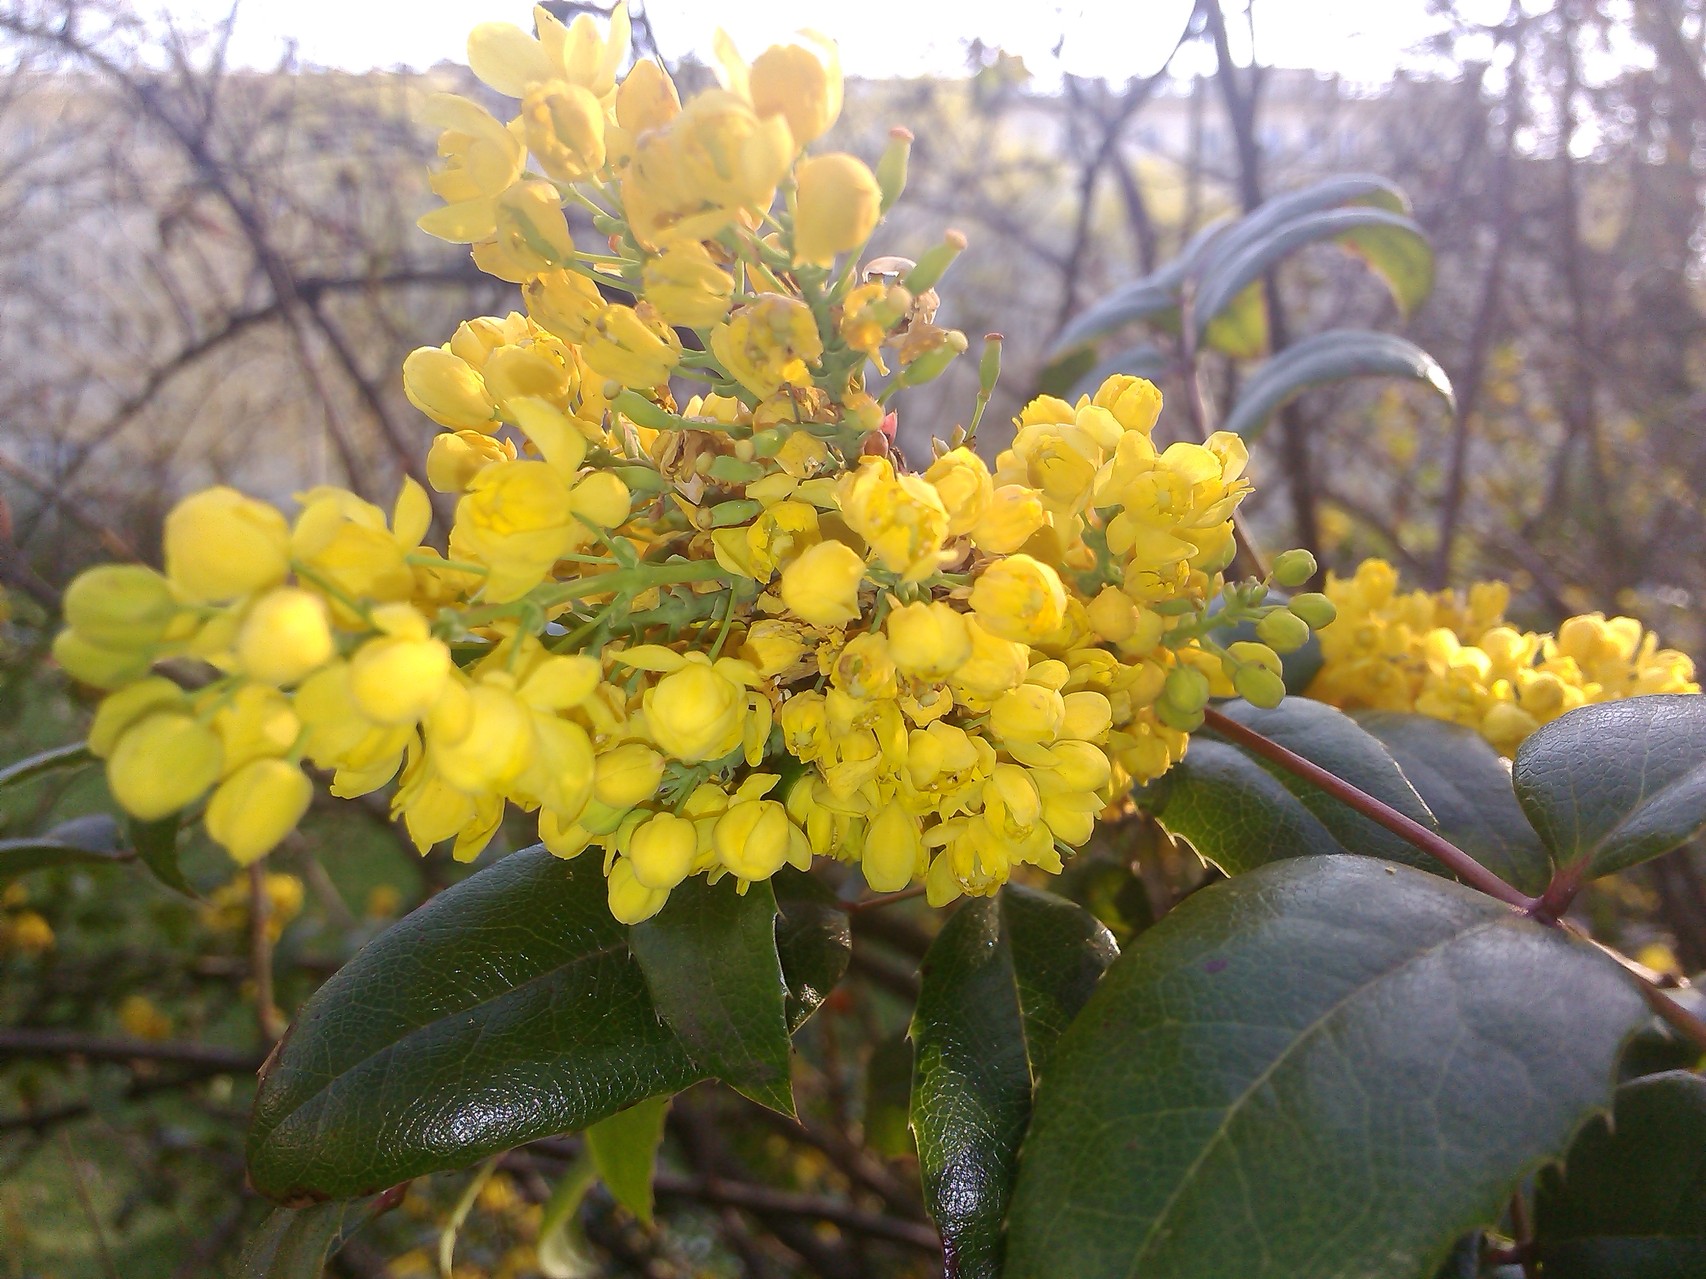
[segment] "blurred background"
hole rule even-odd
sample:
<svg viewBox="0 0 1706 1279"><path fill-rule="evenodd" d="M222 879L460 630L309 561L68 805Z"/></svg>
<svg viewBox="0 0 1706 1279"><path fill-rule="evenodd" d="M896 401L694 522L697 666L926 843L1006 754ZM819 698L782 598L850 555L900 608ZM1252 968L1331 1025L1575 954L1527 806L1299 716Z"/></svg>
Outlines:
<svg viewBox="0 0 1706 1279"><path fill-rule="evenodd" d="M1634 615L1698 659L1706 641L1706 5L1700 0L1181 0L1074 4L728 4L662 0L635 6L637 52L663 57L686 91L711 79L702 60L720 23L748 57L800 26L839 40L849 78L846 111L827 144L875 159L892 124L916 134L908 196L872 251L913 256L956 226L972 244L944 285L941 323L1006 336L1004 375L980 443L998 449L1017 406L1038 390L1056 334L1090 303L1165 262L1205 223L1336 172L1375 172L1403 186L1437 253L1434 295L1406 321L1333 250L1309 250L1280 275L1272 339L1354 325L1401 330L1439 359L1457 388L1455 411L1416 388L1360 383L1306 395L1256 450L1252 530L1266 547L1309 545L1328 568L1386 556L1413 587L1511 580L1517 621L1538 628L1587 609ZM184 491L221 481L283 503L314 483L341 483L387 506L403 472L418 473L433 428L401 395L401 359L470 315L518 308L515 290L476 272L465 252L416 231L436 139L413 115L428 91L484 92L459 65L467 28L479 20L529 21L520 0L129 4L116 0L0 0L0 763L81 737L89 703L45 662L60 587L97 558L156 558L161 517ZM287 1014L369 935L467 870L401 842L381 803L330 806L252 876L192 840L183 863L196 897L168 890L131 867L60 870L0 881L0 1276L222 1275L264 1207L242 1191L241 1136L252 1071ZM474 1188L466 1175L427 1179L343 1253L337 1274L436 1275L439 1236L464 1198L457 1275L934 1274L905 1125L905 1019L929 920L897 910L857 925L854 975L801 1035L803 1124L702 1087L675 1106L661 1189L666 1230L650 1232L593 1190L567 1236L539 1239L543 1204L576 1154L571 1141L529 1147ZM1706 966L1706 888L1687 854L1600 889L1606 936L1693 971ZM97 779L50 777L0 796L0 837L107 810ZM970 416L976 379L967 362L908 399L900 432L914 454ZM1198 873L1162 849L1147 873L1167 893ZM1243 366L1210 359L1210 401L1234 399ZM552 0L560 17L606 9Z"/></svg>

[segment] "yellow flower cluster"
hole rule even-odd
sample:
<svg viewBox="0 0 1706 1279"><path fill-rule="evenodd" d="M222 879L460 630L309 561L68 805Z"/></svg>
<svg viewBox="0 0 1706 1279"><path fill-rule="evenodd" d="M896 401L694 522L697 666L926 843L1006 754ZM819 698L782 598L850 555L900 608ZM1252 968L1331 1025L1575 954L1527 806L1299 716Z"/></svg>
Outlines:
<svg viewBox="0 0 1706 1279"><path fill-rule="evenodd" d="M433 517L427 492L407 482L390 513L336 488L301 493L294 519L227 488L189 496L167 518L164 574L138 566L97 568L72 587L56 655L73 676L109 690L90 733L119 803L139 817L160 818L205 801L204 826L240 862L260 857L295 827L312 795L304 763L330 774L333 795L354 796L394 784L392 807L422 851L448 839L461 859L478 854L512 806L536 815L541 840L560 857L602 851L613 913L628 923L649 918L690 875L755 882L821 855L856 863L879 892L923 882L933 903L993 891L1021 864L1057 871L1106 806L1177 761L1210 696L1237 693L1269 706L1283 697L1278 653L1308 640L1302 612L1265 603L1266 582L1226 583L1247 455L1236 436L1157 446L1160 395L1148 381L1116 376L1074 405L1048 396L1027 405L992 470L970 446L998 369L999 344L984 352L978 413L917 471L891 447L896 394L936 376L968 346L963 334L935 325L936 284L965 243L955 232L913 262L859 263L867 241L903 184L909 135L897 130L875 173L851 155L803 152L837 117L842 86L832 50L780 45L746 65L723 43L723 85L682 104L662 67L627 62L626 16L563 25L539 8L536 33L486 24L469 41L474 72L520 106L507 124L463 98L434 98L445 164L432 183L447 203L420 221L519 289L527 311L472 319L404 363L405 394L440 430L426 455L429 483L455 504L444 553L424 543ZM565 209L603 236L596 253L577 249ZM1217 643L1217 632L1254 619L1265 642Z"/></svg>
<svg viewBox="0 0 1706 1279"><path fill-rule="evenodd" d="M1680 652L1658 648L1658 640L1633 618L1590 614L1568 618L1555 633L1524 632L1505 621L1510 589L1502 582L1478 582L1465 593L1399 592L1397 572L1383 560L1366 560L1346 579L1329 574L1325 593L1337 609L1338 618L1319 633L1324 662L1307 695L1342 707L1413 711L1472 727L1508 757L1537 728L1576 707L1644 694L1699 692L1692 661Z"/></svg>

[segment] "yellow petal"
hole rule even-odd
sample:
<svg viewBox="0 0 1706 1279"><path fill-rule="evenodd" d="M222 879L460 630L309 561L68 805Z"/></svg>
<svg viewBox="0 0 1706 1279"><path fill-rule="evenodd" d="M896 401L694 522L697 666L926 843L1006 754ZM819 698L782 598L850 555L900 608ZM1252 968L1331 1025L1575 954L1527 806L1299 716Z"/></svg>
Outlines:
<svg viewBox="0 0 1706 1279"><path fill-rule="evenodd" d="M550 63L540 42L512 23L488 22L477 25L469 36L467 50L470 67L478 78L498 92L514 98L522 97L530 84L553 78Z"/></svg>

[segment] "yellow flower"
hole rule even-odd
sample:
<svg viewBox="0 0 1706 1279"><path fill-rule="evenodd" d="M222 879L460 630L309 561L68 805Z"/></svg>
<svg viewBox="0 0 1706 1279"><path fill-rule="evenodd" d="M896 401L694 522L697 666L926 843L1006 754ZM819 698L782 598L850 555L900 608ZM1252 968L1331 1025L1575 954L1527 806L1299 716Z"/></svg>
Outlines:
<svg viewBox="0 0 1706 1279"><path fill-rule="evenodd" d="M279 588L258 599L245 619L237 641L237 657L244 671L252 678L276 685L292 684L329 660L335 653L326 606L319 597L297 588Z"/></svg>
<svg viewBox="0 0 1706 1279"><path fill-rule="evenodd" d="M664 676L643 695L644 716L650 737L664 752L688 764L722 758L741 744L747 709L746 690L707 660L690 661Z"/></svg>
<svg viewBox="0 0 1706 1279"><path fill-rule="evenodd" d="M348 669L348 692L355 708L377 724L400 727L418 722L434 707L449 681L451 666L449 650L442 642L431 637L424 618L406 604L375 610L375 616L387 633L364 642L351 659Z"/></svg>
<svg viewBox="0 0 1706 1279"><path fill-rule="evenodd" d="M668 813L659 813L646 820L634 830L629 840L627 857L635 877L646 888L667 890L673 888L687 877L699 852L697 828L691 820Z"/></svg>
<svg viewBox="0 0 1706 1279"><path fill-rule="evenodd" d="M936 459L924 474L925 480L935 487L949 516L948 535L955 538L970 533L983 521L994 499L994 490L990 474L982 459L969 449L960 446Z"/></svg>
<svg viewBox="0 0 1706 1279"><path fill-rule="evenodd" d="M892 610L886 621L890 652L897 667L906 675L929 680L943 679L968 660L971 654L971 638L963 616L941 601L917 601Z"/></svg>
<svg viewBox="0 0 1706 1279"><path fill-rule="evenodd" d="M698 94L665 126L641 136L622 183L622 200L635 234L643 244L654 246L673 240L700 240L714 237L743 211L758 212L768 208L796 150L785 120L779 116L760 118L746 101L731 93L713 90Z"/></svg>
<svg viewBox="0 0 1706 1279"><path fill-rule="evenodd" d="M636 136L647 130L661 128L680 114L681 104L676 88L666 69L655 60L645 59L637 62L617 88L615 112L618 125L629 135Z"/></svg>
<svg viewBox="0 0 1706 1279"><path fill-rule="evenodd" d="M608 303L591 280L573 271L557 269L530 276L523 284L523 295L529 316L536 324L564 342L579 344L585 340L589 328Z"/></svg>
<svg viewBox="0 0 1706 1279"><path fill-rule="evenodd" d="M648 306L643 312L627 305L613 304L605 307L594 320L584 340L583 357L593 370L630 388L644 391L666 381L682 354L679 340L669 326L654 319Z"/></svg>
<svg viewBox="0 0 1706 1279"><path fill-rule="evenodd" d="M794 243L796 263L830 268L838 254L855 251L866 243L880 218L881 194L874 176L863 162L846 153L829 153L809 158L798 166Z"/></svg>
<svg viewBox="0 0 1706 1279"><path fill-rule="evenodd" d="M531 87L522 100L520 118L527 144L546 175L561 182L578 182L598 172L605 165L604 111L597 98L583 86L552 81Z"/></svg>
<svg viewBox="0 0 1706 1279"><path fill-rule="evenodd" d="M670 890L649 888L638 879L631 863L625 858L620 858L611 867L607 882L609 906L612 914L619 922L630 926L640 924L656 915L667 902Z"/></svg>
<svg viewBox="0 0 1706 1279"><path fill-rule="evenodd" d="M965 622L971 641L971 654L968 660L950 674L949 681L956 694L987 702L1023 682L1027 671L1029 654L1025 645L1005 639L986 630L976 617L966 617Z"/></svg>
<svg viewBox="0 0 1706 1279"><path fill-rule="evenodd" d="M471 478L467 493L458 503L452 535L453 553L469 555L490 568L481 596L492 603L517 599L542 581L553 565L579 541L580 529L570 510L570 492L555 470L544 461L495 462Z"/></svg>
<svg viewBox="0 0 1706 1279"><path fill-rule="evenodd" d="M513 460L513 447L478 431L465 430L437 434L429 449L426 464L428 482L438 491L445 493L463 493L476 474L488 465L496 461Z"/></svg>
<svg viewBox="0 0 1706 1279"><path fill-rule="evenodd" d="M161 1041L170 1038L173 1032L173 1022L145 995L131 994L121 1001L117 1013L119 1024L128 1035L142 1040Z"/></svg>
<svg viewBox="0 0 1706 1279"><path fill-rule="evenodd" d="M748 799L733 803L715 823L712 839L713 848L721 864L738 877L752 881L767 880L787 863L796 832L782 804L769 800Z"/></svg>
<svg viewBox="0 0 1706 1279"><path fill-rule="evenodd" d="M422 347L412 351L403 364L403 386L409 402L439 425L456 430L474 430L489 434L499 429L496 404L479 372L444 347Z"/></svg>
<svg viewBox="0 0 1706 1279"><path fill-rule="evenodd" d="M809 548L783 570L780 586L781 598L789 610L812 625L827 629L843 626L859 617L858 590L865 573L865 563L849 546L839 541L825 541Z"/></svg>
<svg viewBox="0 0 1706 1279"><path fill-rule="evenodd" d="M938 570L950 520L937 489L916 474L897 475L886 458L865 458L857 472L843 476L838 492L841 509L849 527L861 536L885 567L909 582L922 581Z"/></svg>
<svg viewBox="0 0 1706 1279"><path fill-rule="evenodd" d="M796 44L772 46L756 57L748 72L748 93L756 111L762 116L783 115L796 148L803 148L826 132L840 114L843 92L842 75L834 44L818 39L818 53Z"/></svg>
<svg viewBox="0 0 1706 1279"><path fill-rule="evenodd" d="M973 584L969 602L980 623L993 634L1009 640L1031 643L1045 639L1058 630L1066 619L1066 593L1058 575L1052 567L1024 554L1013 554L1000 559L984 570Z"/></svg>
<svg viewBox="0 0 1706 1279"><path fill-rule="evenodd" d="M260 684L246 684L236 689L213 713L212 725L220 739L222 752L221 777L227 777L255 759L283 757L292 749L301 733L302 725L289 700L276 689Z"/></svg>
<svg viewBox="0 0 1706 1279"><path fill-rule="evenodd" d="M819 521L816 510L808 504L789 499L771 504L746 531L748 550L757 576L765 580L781 565L818 541Z"/></svg>
<svg viewBox="0 0 1706 1279"><path fill-rule="evenodd" d="M443 129L438 144L439 154L447 164L429 178L429 185L447 204L421 217L416 224L427 233L455 243L469 243L488 237L495 231L495 199L521 176L525 163L525 149L519 139L480 105L454 94L433 94L427 98L421 118Z"/></svg>
<svg viewBox="0 0 1706 1279"><path fill-rule="evenodd" d="M536 274L562 267L573 259L574 248L556 188L550 182L527 180L511 185L495 202L493 236L473 242L472 254L477 265L487 273L511 283L522 284Z"/></svg>
<svg viewBox="0 0 1706 1279"><path fill-rule="evenodd" d="M153 711L179 707L186 701L185 694L175 683L161 676L153 676L129 685L110 694L101 701L89 730L87 739L90 750L98 758L106 758L111 754L123 732L132 724Z"/></svg>
<svg viewBox="0 0 1706 1279"><path fill-rule="evenodd" d="M68 587L61 602L66 625L91 644L118 649L141 647L162 641L185 612L164 576L143 565L98 565L79 574Z"/></svg>
<svg viewBox="0 0 1706 1279"><path fill-rule="evenodd" d="M131 815L147 822L174 814L199 798L220 776L222 749L218 735L186 714L168 711L148 714L124 730L107 762L108 785L115 799Z"/></svg>
<svg viewBox="0 0 1706 1279"><path fill-rule="evenodd" d="M480 23L469 36L467 49L470 69L485 83L505 96L520 98L536 83L560 78L585 89L601 100L613 92L616 73L628 55L631 27L625 5L618 4L611 15L608 38L599 34L598 25L590 15L581 15L568 27L543 6L535 6L534 16L539 35L538 40L513 24L497 22Z"/></svg>
<svg viewBox="0 0 1706 1279"><path fill-rule="evenodd" d="M800 300L766 292L753 302L734 311L726 322L714 329L710 338L711 351L732 377L763 400L775 395L783 386L808 387L812 379L809 364L820 359L824 351L816 323L808 307Z"/></svg>
<svg viewBox="0 0 1706 1279"><path fill-rule="evenodd" d="M258 759L244 766L219 785L209 802L204 821L209 836L226 850L239 865L247 866L277 846L295 827L308 808L312 795L312 784L300 768L281 759Z"/></svg>
<svg viewBox="0 0 1706 1279"><path fill-rule="evenodd" d="M597 756L593 794L598 801L616 809L630 808L656 795L666 762L658 752L640 742L627 742Z"/></svg>
<svg viewBox="0 0 1706 1279"><path fill-rule="evenodd" d="M699 329L709 328L725 317L734 288L734 278L713 260L705 245L698 241L684 241L667 245L659 256L648 259L642 269L642 292L666 324Z"/></svg>
<svg viewBox="0 0 1706 1279"><path fill-rule="evenodd" d="M898 802L891 802L882 808L867 830L861 858L861 867L867 883L873 891L881 893L900 891L911 882L918 870L923 851L920 820L908 813Z"/></svg>
<svg viewBox="0 0 1706 1279"><path fill-rule="evenodd" d="M1006 484L994 489L987 509L971 530L972 541L981 550L994 554L1009 554L1017 551L1049 521L1038 493L1026 486L1017 484Z"/></svg>
<svg viewBox="0 0 1706 1279"><path fill-rule="evenodd" d="M1105 380L1097 390L1092 401L1095 406L1108 410L1125 430L1148 434L1154 427L1162 407L1162 398L1159 389L1150 381L1130 375L1115 375Z"/></svg>
<svg viewBox="0 0 1706 1279"><path fill-rule="evenodd" d="M164 535L166 575L176 589L188 599L203 602L219 602L247 596L279 584L289 572L289 530L283 516L270 505L251 499L231 488L222 486L204 490L180 501L166 517Z"/></svg>

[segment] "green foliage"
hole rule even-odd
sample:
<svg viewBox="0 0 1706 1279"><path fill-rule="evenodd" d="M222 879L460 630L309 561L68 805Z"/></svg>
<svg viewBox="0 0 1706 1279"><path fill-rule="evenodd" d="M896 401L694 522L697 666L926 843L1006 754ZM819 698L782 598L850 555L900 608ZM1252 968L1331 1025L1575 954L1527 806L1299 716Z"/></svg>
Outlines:
<svg viewBox="0 0 1706 1279"><path fill-rule="evenodd" d="M662 1141L669 1102L667 1096L649 1099L606 1118L588 1128L585 1134L586 1147L600 1179L610 1191L614 1199L647 1225L652 1225L654 1201L653 1183L658 1149Z"/></svg>
<svg viewBox="0 0 1706 1279"><path fill-rule="evenodd" d="M325 1266L341 1243L368 1218L372 1201L339 1201L319 1204L300 1210L274 1209L248 1241L239 1260L234 1279L321 1279Z"/></svg>
<svg viewBox="0 0 1706 1279"><path fill-rule="evenodd" d="M120 846L117 824L106 814L93 814L59 823L39 835L0 840L0 879L50 867L80 864L118 864L130 859L130 852Z"/></svg>
<svg viewBox="0 0 1706 1279"><path fill-rule="evenodd" d="M1368 331L1333 329L1311 336L1278 354L1253 371L1238 400L1225 419L1221 427L1254 442L1280 407L1307 389L1359 377L1379 377L1416 381L1435 391L1452 408L1456 403L1448 377L1436 361L1413 343L1394 335Z"/></svg>
<svg viewBox="0 0 1706 1279"><path fill-rule="evenodd" d="M1649 696L1579 708L1540 728L1519 747L1512 773L1517 797L1561 869L1579 878L1599 876L1651 859L1678 846L1706 824L1706 701L1695 694Z"/></svg>
<svg viewBox="0 0 1706 1279"><path fill-rule="evenodd" d="M1496 1218L1518 1178L1541 1161L1560 1155L1576 1127L1608 1101L1619 1047L1644 1017L1642 1001L1617 967L1598 953L1469 890L1377 859L1328 857L1278 863L1197 894L1133 944L1116 962L1059 1045L1041 1085L1013 1196L1008 1239L1010 1279L1143 1275L1159 1279L1326 1275L1426 1279L1463 1231Z"/></svg>
<svg viewBox="0 0 1706 1279"><path fill-rule="evenodd" d="M923 963L921 989L910 1032L915 1051L911 1113L926 1200L961 1279L995 1279L1001 1272L1001 1229L1017 1151L1029 1119L1033 1084L1043 1072L1059 1036L1083 1004L1118 951L1109 932L1086 911L1061 898L1010 885L994 898L968 902L946 923Z"/></svg>

